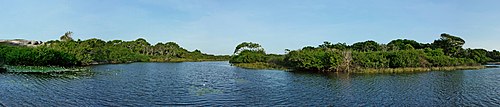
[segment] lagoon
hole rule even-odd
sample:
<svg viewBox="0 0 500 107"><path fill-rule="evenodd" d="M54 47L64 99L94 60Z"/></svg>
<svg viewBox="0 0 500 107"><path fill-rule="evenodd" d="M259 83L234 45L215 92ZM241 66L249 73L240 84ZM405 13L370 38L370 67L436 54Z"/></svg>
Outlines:
<svg viewBox="0 0 500 107"><path fill-rule="evenodd" d="M0 73L0 106L131 106L259 106L366 106L370 105L377 106L500 106L500 68L490 68L479 70L440 71L400 74L358 74L354 75L340 74L324 74L293 72L289 72L277 70L259 70L245 69L231 66L227 61L218 61L216 62L150 63L141 63L98 65L90 67L91 71L87 73L57 74L34 74Z"/></svg>

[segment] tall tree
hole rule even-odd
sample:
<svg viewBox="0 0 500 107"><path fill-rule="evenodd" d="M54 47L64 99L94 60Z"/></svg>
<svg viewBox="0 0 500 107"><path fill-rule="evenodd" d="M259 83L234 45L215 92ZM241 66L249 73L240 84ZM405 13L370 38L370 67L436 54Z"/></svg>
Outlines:
<svg viewBox="0 0 500 107"><path fill-rule="evenodd" d="M446 55L451 56L457 56L461 49L462 51L462 46L466 43L464 42L466 41L459 37L450 35L450 34L443 33L442 35L441 33L441 38L437 40L436 40L431 44L434 49L440 48L444 51Z"/></svg>
<svg viewBox="0 0 500 107"><path fill-rule="evenodd" d="M249 42L244 42L238 45L237 46L235 49L233 54L237 54L245 50L256 51L264 51L264 50L261 46L260 44Z"/></svg>

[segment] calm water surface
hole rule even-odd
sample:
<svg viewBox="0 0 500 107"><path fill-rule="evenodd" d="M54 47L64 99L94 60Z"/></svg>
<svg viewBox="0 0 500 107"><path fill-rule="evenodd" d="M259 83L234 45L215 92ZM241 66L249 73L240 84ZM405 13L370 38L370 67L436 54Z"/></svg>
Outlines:
<svg viewBox="0 0 500 107"><path fill-rule="evenodd" d="M228 62L187 62L183 63L141 63L106 65L92 66L92 72L72 75L55 75L21 74L4 73L0 74L0 106L130 106L215 106L219 105L236 106L364 106L370 105L381 106L500 106L500 68L490 68L482 70L472 70L441 72L442 71L408 74L351 75L334 74L330 75L297 73L274 70L250 70L230 66Z"/></svg>

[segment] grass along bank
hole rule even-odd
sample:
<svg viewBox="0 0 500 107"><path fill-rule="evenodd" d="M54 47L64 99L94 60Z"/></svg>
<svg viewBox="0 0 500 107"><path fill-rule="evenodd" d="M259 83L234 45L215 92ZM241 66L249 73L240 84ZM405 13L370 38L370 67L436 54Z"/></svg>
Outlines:
<svg viewBox="0 0 500 107"><path fill-rule="evenodd" d="M254 62L256 63L236 63L232 64L233 66L249 69L266 69L279 70L283 70L287 71L291 69L281 66L276 64L270 63L258 62Z"/></svg>
<svg viewBox="0 0 500 107"><path fill-rule="evenodd" d="M370 74L387 73L414 73L419 72L438 71L445 71L464 70L474 70L483 69L487 67L485 66L450 66L448 67L416 67L398 68L378 68L380 69L372 68L368 68L356 69L353 73L366 74Z"/></svg>
<svg viewBox="0 0 500 107"><path fill-rule="evenodd" d="M14 73L53 73L68 72L72 72L85 71L89 69L82 67L64 67L46 66L5 66L6 69L5 72Z"/></svg>

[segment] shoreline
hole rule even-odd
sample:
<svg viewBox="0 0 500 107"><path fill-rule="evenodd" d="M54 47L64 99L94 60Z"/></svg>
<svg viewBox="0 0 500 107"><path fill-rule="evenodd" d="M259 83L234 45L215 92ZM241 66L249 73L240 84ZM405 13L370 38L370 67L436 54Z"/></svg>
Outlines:
<svg viewBox="0 0 500 107"><path fill-rule="evenodd" d="M421 72L440 71L444 71L465 70L476 70L488 68L486 66L482 65L475 65L473 66L457 66L437 67L415 67L395 68L356 68L351 72L347 72L345 73L364 74L384 74L391 73L412 73ZM247 69L252 69L273 70L293 71L294 70L285 67L273 64L259 62L257 63L242 63L230 64L233 66L242 68ZM322 72L317 72L320 73Z"/></svg>
<svg viewBox="0 0 500 107"><path fill-rule="evenodd" d="M217 61L229 61L227 60L220 60L204 59L182 59L166 60L158 60L150 59L150 61L135 61L119 62L94 62L87 65L79 65L82 66L88 66L99 65L116 64L126 64L140 62L157 62L172 63L189 62L200 62Z"/></svg>
<svg viewBox="0 0 500 107"><path fill-rule="evenodd" d="M482 65L478 66L457 66L439 67L416 67L398 68L363 68L355 70L353 73L360 74L370 74L397 73L412 73L421 72L440 71L446 71L465 70L475 70L484 69L487 67L485 66Z"/></svg>
<svg viewBox="0 0 500 107"><path fill-rule="evenodd" d="M256 69L273 70L278 70L288 71L292 70L283 66L278 65L269 63L257 62L255 63L231 63L231 66L233 66L246 69Z"/></svg>
<svg viewBox="0 0 500 107"><path fill-rule="evenodd" d="M5 70L2 72L9 73L55 73L72 72L76 72L89 70L84 67L66 67L48 66L14 66L8 65L3 67Z"/></svg>

